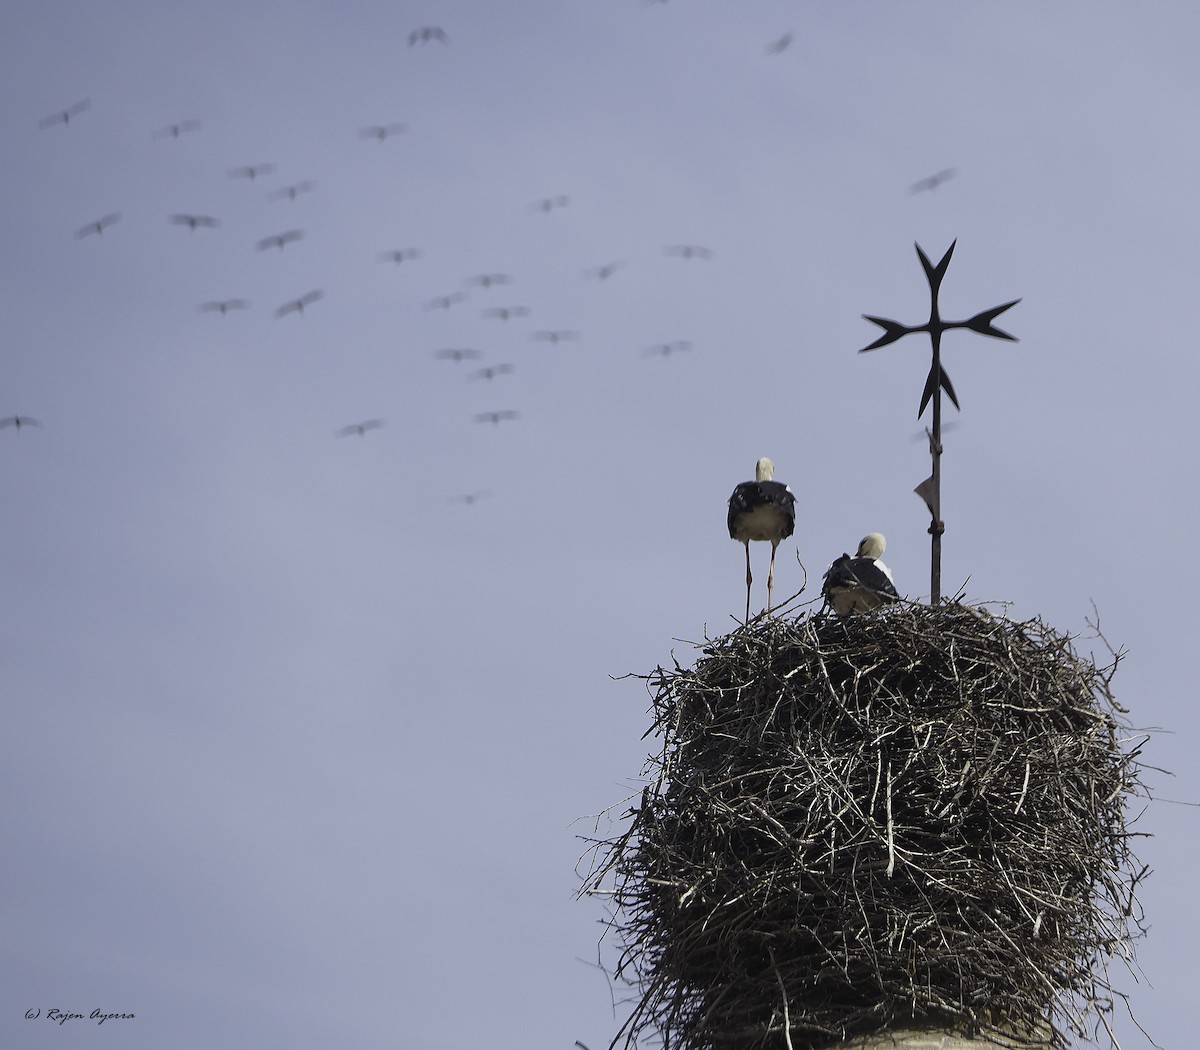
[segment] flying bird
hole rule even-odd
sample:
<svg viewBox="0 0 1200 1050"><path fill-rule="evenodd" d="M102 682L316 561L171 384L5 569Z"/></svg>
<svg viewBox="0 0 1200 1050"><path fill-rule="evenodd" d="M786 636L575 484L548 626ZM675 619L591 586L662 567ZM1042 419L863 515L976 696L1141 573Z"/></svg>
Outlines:
<svg viewBox="0 0 1200 1050"><path fill-rule="evenodd" d="M208 301L201 304L199 308L202 312L208 312L219 313L223 316L227 314L230 310L237 310L249 308L250 304L249 301L242 299L228 299L230 300L212 301Z"/></svg>
<svg viewBox="0 0 1200 1050"><path fill-rule="evenodd" d="M845 553L833 562L825 574L822 589L822 596L838 615L872 611L885 603L898 600L899 596L893 583L891 571L880 559L886 547L885 537L879 533L872 533L862 538L854 558Z"/></svg>
<svg viewBox="0 0 1200 1050"><path fill-rule="evenodd" d="M769 55L776 55L780 54L790 46L794 38L793 32L786 32L781 37L767 45L766 52Z"/></svg>
<svg viewBox="0 0 1200 1050"><path fill-rule="evenodd" d="M209 216L185 214L177 214L170 217L170 223L181 225L187 225L192 233L199 227L212 228L216 228L220 226L220 222L215 218Z"/></svg>
<svg viewBox="0 0 1200 1050"><path fill-rule="evenodd" d="M303 238L304 234L302 230L295 229L287 231L280 234L267 237L259 241L256 246L257 250L262 251L274 247L282 250L285 245Z"/></svg>
<svg viewBox="0 0 1200 1050"><path fill-rule="evenodd" d="M72 118L90 107L90 100L85 99L77 102L63 110L52 114L39 120L39 127L44 130L60 123L68 125Z"/></svg>
<svg viewBox="0 0 1200 1050"><path fill-rule="evenodd" d="M389 261L398 265L407 260L419 258L421 254L420 250L415 248L401 249L391 250L381 253L380 257L380 261Z"/></svg>
<svg viewBox="0 0 1200 1050"><path fill-rule="evenodd" d="M451 502L460 502L471 506L482 498L491 494L491 490L479 490L479 491L461 494L451 497Z"/></svg>
<svg viewBox="0 0 1200 1050"><path fill-rule="evenodd" d="M455 362L459 362L470 359L476 359L482 356L480 351L475 349L461 348L447 348L436 351L436 355L439 359L450 360Z"/></svg>
<svg viewBox="0 0 1200 1050"><path fill-rule="evenodd" d="M479 413L474 416L474 422L487 422L496 425L503 421L518 419L519 413L512 410L500 410L488 412Z"/></svg>
<svg viewBox="0 0 1200 1050"><path fill-rule="evenodd" d="M495 365L482 368L474 372L468 377L469 379L480 378L490 380L498 375L509 374L513 372L513 366L505 363Z"/></svg>
<svg viewBox="0 0 1200 1050"><path fill-rule="evenodd" d="M935 190L944 182L952 178L956 172L956 168L947 168L912 184L910 188L910 194Z"/></svg>
<svg viewBox="0 0 1200 1050"><path fill-rule="evenodd" d="M483 316L488 317L493 317L501 320L506 321L513 317L527 316L530 312L529 308L522 306L515 306L511 307L495 307L486 309L482 311Z"/></svg>
<svg viewBox="0 0 1200 1050"><path fill-rule="evenodd" d="M502 273L491 273L489 274L482 274L469 278L466 282L468 286L479 286L486 289L497 285L506 285L511 284L512 279L509 275Z"/></svg>
<svg viewBox="0 0 1200 1050"><path fill-rule="evenodd" d="M190 119L169 125L152 133L154 138L179 138L183 133L200 129L200 121Z"/></svg>
<svg viewBox="0 0 1200 1050"><path fill-rule="evenodd" d="M693 344L687 340L678 340L667 343L662 343L647 348L643 351L644 355L651 356L661 356L666 357L673 353L690 351Z"/></svg>
<svg viewBox="0 0 1200 1050"><path fill-rule="evenodd" d="M296 299L284 304L275 311L275 318L281 318L293 312L303 315L305 307L323 297L323 292L319 290L313 290Z"/></svg>
<svg viewBox="0 0 1200 1050"><path fill-rule="evenodd" d="M559 342L574 340L579 338L580 332L569 330L540 330L531 333L531 338L535 341L544 341L556 346Z"/></svg>
<svg viewBox="0 0 1200 1050"><path fill-rule="evenodd" d="M121 220L121 212L109 214L94 222L79 228L75 233L75 238L79 239L93 234L102 235L104 229Z"/></svg>
<svg viewBox="0 0 1200 1050"><path fill-rule="evenodd" d="M772 606L774 560L778 544L793 534L795 523L795 499L791 491L785 484L775 481L773 463L769 458L763 457L756 464L755 480L738 483L729 499L727 520L730 537L746 546L746 623L750 617L750 600L752 577L750 562L749 545L751 541L771 542L771 558L768 579L768 613Z"/></svg>
<svg viewBox="0 0 1200 1050"><path fill-rule="evenodd" d="M381 428L384 424L383 419L371 419L358 423L349 425L341 428L335 431L335 437L339 438L349 436L356 434L363 437L367 431Z"/></svg>
<svg viewBox="0 0 1200 1050"><path fill-rule="evenodd" d="M402 134L407 130L407 125L399 122L386 125L374 125L360 129L358 137L375 139L381 143L388 138Z"/></svg>
<svg viewBox="0 0 1200 1050"><path fill-rule="evenodd" d="M548 213L556 208L566 207L569 203L569 197L566 195L555 195L555 196L544 198L531 205L530 210L536 212Z"/></svg>
<svg viewBox="0 0 1200 1050"><path fill-rule="evenodd" d="M468 298L467 293L457 292L444 296L436 297L425 302L424 307L426 310L437 309L448 309L453 305L459 302L464 301Z"/></svg>
<svg viewBox="0 0 1200 1050"><path fill-rule="evenodd" d="M256 165L249 165L236 167L228 170L227 175L231 178L246 178L252 181L261 175L272 173L276 170L276 165L272 163L263 163Z"/></svg>
<svg viewBox="0 0 1200 1050"><path fill-rule="evenodd" d="M449 44L448 35L439 26L425 26L413 30L409 36L407 44L411 47L418 43L424 44L436 40L444 44Z"/></svg>
<svg viewBox="0 0 1200 1050"><path fill-rule="evenodd" d="M585 277L593 277L605 281L620 269L624 267L625 263L620 260L615 262L609 263L586 272Z"/></svg>
<svg viewBox="0 0 1200 1050"><path fill-rule="evenodd" d="M0 419L0 429L12 426L18 431L23 427L35 427L42 428L42 423L33 417L25 416L16 415Z"/></svg>
<svg viewBox="0 0 1200 1050"><path fill-rule="evenodd" d="M711 258L713 253L709 248L697 245L672 245L665 249L666 254L680 257L684 259L700 258L706 260Z"/></svg>
<svg viewBox="0 0 1200 1050"><path fill-rule="evenodd" d="M313 183L309 181L304 181L273 191L268 194L268 199L273 200L286 199L294 201L299 194L311 191L314 187Z"/></svg>

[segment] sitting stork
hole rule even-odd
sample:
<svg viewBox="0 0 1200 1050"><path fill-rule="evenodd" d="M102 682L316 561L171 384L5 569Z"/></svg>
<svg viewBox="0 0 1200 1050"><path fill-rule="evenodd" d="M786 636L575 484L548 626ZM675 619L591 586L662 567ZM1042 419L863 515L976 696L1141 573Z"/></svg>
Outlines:
<svg viewBox="0 0 1200 1050"><path fill-rule="evenodd" d="M773 570L776 550L779 544L793 533L795 524L795 502L793 493L785 484L773 480L773 462L764 456L757 461L755 480L738 484L729 498L727 523L731 538L744 544L746 549L746 622L749 622L752 577L750 565L749 541L771 542L771 558L768 579L768 613L772 606Z"/></svg>
<svg viewBox="0 0 1200 1050"><path fill-rule="evenodd" d="M879 533L870 533L860 543L855 557L844 554L833 562L825 574L821 594L839 615L872 611L887 602L898 600L898 594L893 583L891 571L880 559L886 547L885 537Z"/></svg>

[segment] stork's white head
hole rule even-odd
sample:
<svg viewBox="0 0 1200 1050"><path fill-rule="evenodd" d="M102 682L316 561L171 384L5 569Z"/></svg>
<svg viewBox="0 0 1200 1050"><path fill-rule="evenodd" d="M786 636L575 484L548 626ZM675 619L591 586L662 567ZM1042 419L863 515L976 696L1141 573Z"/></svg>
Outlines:
<svg viewBox="0 0 1200 1050"><path fill-rule="evenodd" d="M756 481L760 482L773 480L773 463L768 457L762 457L757 461L756 468Z"/></svg>
<svg viewBox="0 0 1200 1050"><path fill-rule="evenodd" d="M871 533L864 537L860 542L857 552L857 556L875 559L881 558L886 548L886 541L884 535L880 533Z"/></svg>

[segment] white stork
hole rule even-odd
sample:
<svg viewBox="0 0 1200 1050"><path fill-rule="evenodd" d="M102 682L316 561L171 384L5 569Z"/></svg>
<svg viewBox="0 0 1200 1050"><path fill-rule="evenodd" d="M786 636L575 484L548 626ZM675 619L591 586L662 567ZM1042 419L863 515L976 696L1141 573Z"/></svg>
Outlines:
<svg viewBox="0 0 1200 1050"><path fill-rule="evenodd" d="M887 602L899 600L890 570L880 559L886 547L885 537L880 533L870 533L860 541L855 558L844 554L833 562L825 574L821 594L839 615L872 611Z"/></svg>
<svg viewBox="0 0 1200 1050"><path fill-rule="evenodd" d="M755 479L738 484L729 499L727 521L731 538L744 544L746 549L746 623L749 619L752 577L749 552L749 541L771 542L771 558L768 579L768 613L772 607L773 571L776 549L782 541L793 534L795 523L795 502L793 493L785 484L773 480L773 462L764 456L757 461Z"/></svg>

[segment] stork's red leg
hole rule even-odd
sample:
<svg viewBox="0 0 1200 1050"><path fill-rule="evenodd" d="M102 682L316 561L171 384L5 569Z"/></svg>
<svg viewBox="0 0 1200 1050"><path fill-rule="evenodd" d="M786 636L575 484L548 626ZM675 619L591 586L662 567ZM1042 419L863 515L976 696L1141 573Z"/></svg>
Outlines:
<svg viewBox="0 0 1200 1050"><path fill-rule="evenodd" d="M770 612L772 605L773 579L775 555L778 543L772 543L770 564L768 580L768 600L767 611Z"/></svg>
<svg viewBox="0 0 1200 1050"><path fill-rule="evenodd" d="M749 541L745 541L746 565L746 605L745 622L748 623L750 614L750 605L752 578L750 562L749 547Z"/></svg>

